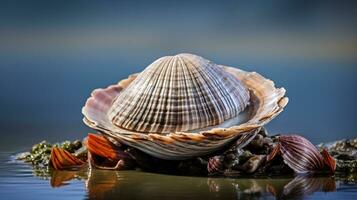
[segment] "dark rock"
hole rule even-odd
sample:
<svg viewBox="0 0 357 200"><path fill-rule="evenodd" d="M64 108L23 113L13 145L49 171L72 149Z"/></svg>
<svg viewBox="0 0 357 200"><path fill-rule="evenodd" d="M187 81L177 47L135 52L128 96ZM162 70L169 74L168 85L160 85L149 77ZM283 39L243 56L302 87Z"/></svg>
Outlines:
<svg viewBox="0 0 357 200"><path fill-rule="evenodd" d="M268 137L269 134L268 133L267 129L264 127L262 127L258 133L258 134L263 136L264 137Z"/></svg>
<svg viewBox="0 0 357 200"><path fill-rule="evenodd" d="M336 166L336 171L340 172L351 173L357 173L357 160L341 160L337 159Z"/></svg>
<svg viewBox="0 0 357 200"><path fill-rule="evenodd" d="M265 161L266 157L265 155L255 155L252 157L242 165L242 170L245 172L250 174L255 172Z"/></svg>

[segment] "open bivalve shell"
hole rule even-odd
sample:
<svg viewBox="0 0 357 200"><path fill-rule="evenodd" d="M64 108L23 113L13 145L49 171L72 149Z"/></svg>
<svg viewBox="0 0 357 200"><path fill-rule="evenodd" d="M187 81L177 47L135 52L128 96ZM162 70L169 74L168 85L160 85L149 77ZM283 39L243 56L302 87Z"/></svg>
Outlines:
<svg viewBox="0 0 357 200"><path fill-rule="evenodd" d="M84 121L88 126L101 132L105 135L120 142L141 150L155 157L171 160L185 159L210 153L219 149L229 142L244 134L258 132L260 128L282 112L288 101L284 88L275 88L274 83L255 72L246 72L236 68L218 65L197 55L189 54L180 54L173 56L168 56L160 58L147 67L143 72L132 75L116 84L103 89L94 90L82 110Z"/></svg>

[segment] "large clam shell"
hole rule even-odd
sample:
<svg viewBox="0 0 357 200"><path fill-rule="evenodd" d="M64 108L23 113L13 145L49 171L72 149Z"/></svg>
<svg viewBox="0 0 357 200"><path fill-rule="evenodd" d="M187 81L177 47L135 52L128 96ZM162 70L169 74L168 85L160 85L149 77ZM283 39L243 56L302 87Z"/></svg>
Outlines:
<svg viewBox="0 0 357 200"><path fill-rule="evenodd" d="M203 128L210 126L221 124L227 120L236 117L247 106L249 99L249 92L238 79L215 64L201 57L190 54L179 54L175 56L166 56L159 59L154 62L138 75L134 81L117 96L108 112L109 117L115 125L121 128L137 132L166 133L181 131L188 131Z"/></svg>
<svg viewBox="0 0 357 200"><path fill-rule="evenodd" d="M179 55L160 58L139 74L134 74L116 84L104 89L95 89L82 110L85 117L84 122L90 127L100 131L108 136L128 145L139 149L155 157L172 160L178 160L206 154L221 148L226 144L244 133L257 132L260 128L282 112L288 101L284 88L275 88L274 83L255 72L246 72L235 68L215 64L198 56L190 54L179 54Z"/></svg>

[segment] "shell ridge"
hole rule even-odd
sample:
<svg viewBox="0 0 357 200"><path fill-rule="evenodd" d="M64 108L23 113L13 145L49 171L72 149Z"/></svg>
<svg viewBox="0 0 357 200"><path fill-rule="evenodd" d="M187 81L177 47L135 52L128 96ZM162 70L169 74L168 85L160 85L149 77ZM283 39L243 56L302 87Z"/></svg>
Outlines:
<svg viewBox="0 0 357 200"><path fill-rule="evenodd" d="M211 93L216 96L217 102L217 104L220 99L221 101L225 106L221 109L221 111L225 111L223 116L219 116L224 118L222 119L221 119L219 123L221 123L227 119L230 118L231 114L226 111L234 110L234 107L232 103L230 98L227 97L230 96L226 89L227 88L222 87L223 83L217 76L216 78L214 74L217 73L214 68L210 67L209 66L208 72L212 72L204 75L210 77L207 79L212 80L210 81L217 84L211 86L214 87L218 87L221 92L220 95L216 93ZM224 100L221 99L223 98Z"/></svg>
<svg viewBox="0 0 357 200"><path fill-rule="evenodd" d="M214 106L216 114L218 119L218 123L220 123L224 121L224 117L220 116L218 113L226 108L227 105L225 100L224 102L221 98L226 99L226 96L219 97L217 93L213 92L209 92L213 95L209 96L212 97L211 100L215 106ZM209 73L205 74L211 81L213 85L219 88L220 91L222 87L219 83L218 84L216 78L212 78L210 71L211 73L211 69L212 70L210 66L209 69L206 71ZM207 83L207 78L206 81Z"/></svg>
<svg viewBox="0 0 357 200"><path fill-rule="evenodd" d="M195 98L195 97L197 93L197 88L195 87L191 87L192 91L192 93L187 95L187 99L186 101L190 110L192 110L191 121L189 127L190 128L194 129L195 125L196 124L198 123L198 119L197 117L199 113L199 112L197 109L197 107L191 105L196 105L201 102ZM181 62L181 65L185 74L190 78L185 79L185 84L187 88L187 85L196 85L193 80L192 77L191 73L185 61L180 57L179 58ZM187 125L181 129L183 130L187 129Z"/></svg>
<svg viewBox="0 0 357 200"><path fill-rule="evenodd" d="M153 98L150 98L152 94L158 94L157 91L158 88L155 86L160 82L160 78L159 74L160 74L165 70L166 73L167 68L163 66L165 66L166 62L161 62L159 66L161 66L162 67L156 67L158 68L154 71L156 72L160 70L160 71L157 75L156 80L155 78L154 84L151 85L152 91L149 92L148 95L145 96L145 100L143 100L143 104L147 102L151 102L147 104L150 106L142 112L145 112L139 116L141 117L138 120L137 118L136 124L131 127L138 127L139 130L147 130L147 124L150 120L147 118L149 113L151 113L152 109L155 109L152 101L153 101ZM162 89L160 86L159 90L161 91ZM150 99L147 99L148 98Z"/></svg>
<svg viewBox="0 0 357 200"><path fill-rule="evenodd" d="M187 97L184 102L185 102L185 108L190 109L192 108L190 106L192 102L193 103L191 98L189 97L193 95L189 94L189 93L188 89L186 90L184 90L186 94L185 96ZM193 118L194 114L193 112L195 112L197 116L197 110L193 109L193 110L191 113L190 111L186 112L189 114L187 115L182 115L188 117L188 118L189 119L183 119L183 122L186 122L186 121L187 120L187 122L193 122L194 121ZM187 69L184 65L184 63L181 57L178 57L179 62L180 60L181 66L180 64L184 77L188 77L189 75ZM186 89L187 88L188 88L188 85L187 81L191 79L189 79L185 78L183 82ZM192 129L192 124L194 123L187 123L185 124L189 124L188 126L186 125L186 126L188 129ZM192 87L189 89L192 90L192 94L193 92ZM183 127L182 129L184 129Z"/></svg>
<svg viewBox="0 0 357 200"><path fill-rule="evenodd" d="M158 113L160 116L163 112L161 107L158 108L159 104L160 105L164 108L166 104L166 99L168 97L168 93L167 80L162 78L163 73L159 75L159 80L158 84L160 85L161 82L163 82L165 86L161 86L162 94L154 94L151 99L149 99L148 103L152 109L147 111L148 115L148 120L143 122L143 130L146 130L150 132L156 125L156 130L161 130L160 127L160 123L158 123L158 119L160 119L159 117L155 117L154 113ZM172 60L171 58L167 59L164 65L165 69L165 75L169 73L171 75L171 71L169 66ZM155 95L157 95L161 98L156 98L158 97ZM161 101L161 99L164 99L165 101Z"/></svg>
<svg viewBox="0 0 357 200"><path fill-rule="evenodd" d="M222 77L220 80L222 82L226 81L228 84L229 85L231 85L235 87L239 87L238 90L243 91L245 91L238 94L235 93L237 92L232 91L233 89L233 87L227 88L222 88L222 90L226 92L227 97L226 98L230 97L229 99L232 104L238 104L239 107L237 112L237 109L229 109L229 111L231 110L235 112L233 115L236 115L241 111L245 108L246 104L244 103L245 99L242 98L242 95L248 96L245 88L242 89L240 81L239 81L230 74L229 73L223 74L223 70L224 71L222 68L218 68L213 70L218 71L221 75L225 75L223 79Z"/></svg>
<svg viewBox="0 0 357 200"><path fill-rule="evenodd" d="M160 105L160 109L158 111L158 117L154 119L154 122L158 122L157 120L157 119L161 119L165 121L166 121L166 114L165 110L167 109L167 104L169 96L169 92L170 92L167 86L170 83L171 75L171 71L169 67L169 62L170 64L172 60L172 56L169 60L169 61L166 66L168 70L167 70L165 74L165 78L166 77L170 77L170 79L169 80L165 79L163 79L163 83L162 87L164 88L163 90L163 94L164 95L160 96L162 100ZM163 128L161 124L163 122L159 122L160 123L154 123L155 130L162 130ZM167 76L166 75L167 73L169 75Z"/></svg>
<svg viewBox="0 0 357 200"><path fill-rule="evenodd" d="M169 103L169 108L178 108L183 109L180 107L178 107L178 92L180 88L178 88L178 84L177 83L179 80L177 72L177 67L175 67L177 62L177 56L173 56L173 61L171 67L173 68L172 71L170 84L169 91L170 91L169 96L171 96ZM168 122L170 122L171 126L168 131L174 131L179 130L179 127L181 122L177 120L178 114L182 111L176 110L177 111L169 109L168 110Z"/></svg>
<svg viewBox="0 0 357 200"><path fill-rule="evenodd" d="M124 116L118 116L118 117L119 120L119 117L122 118L125 116L125 118L126 119L122 119L121 124L120 122L121 127L126 128L129 126L131 126L134 121L138 121L134 118L136 117L138 112L142 112L141 111L140 109L143 104L148 96L149 93L148 92L144 92L144 96L139 97L134 95L133 94L134 98L132 99L133 100L128 102L131 103L127 106L123 108L123 107L124 106L120 107L124 109L120 112L118 112L118 115L121 114L125 115ZM134 106L129 106L135 101L137 106L133 107ZM154 79L154 76L151 77L151 78L146 81L148 82L153 79ZM148 87L144 90L149 90L153 89L150 87Z"/></svg>
<svg viewBox="0 0 357 200"><path fill-rule="evenodd" d="M226 101L222 101L225 105L224 109L227 111L228 116L224 116L224 117L223 121L237 115L238 114L237 109L234 109L234 104L238 104L239 106L239 111L241 111L241 103L242 99L240 95L234 95L238 98L237 101L239 102L232 102L233 98L232 97L233 93L232 91L228 91L229 88L225 88L221 86L224 85L224 78L227 78L225 77L221 77L217 78L214 78L212 79L219 83L217 83L217 86L219 86L219 90L222 92L221 94L225 100ZM214 71L214 73L219 73L221 76L222 74L222 69L220 68L214 69L216 68L212 68L212 71ZM231 81L230 84L235 86L236 88L237 84ZM228 72L227 74L225 74L223 75L229 76ZM229 89L232 90L232 88ZM240 90L243 91L245 90Z"/></svg>
<svg viewBox="0 0 357 200"><path fill-rule="evenodd" d="M155 110L155 112L150 115L152 116L148 116L149 118L142 122L141 126L143 126L155 119L157 119L160 114L160 110L162 110L161 106L163 105L162 100L158 100L160 101L156 103L159 104L154 107L151 108ZM167 64L169 61L170 60L166 60L165 64L161 67L163 68L160 74L166 74L168 73L168 69ZM165 89L164 87L160 87L159 92L155 93L161 97L164 97ZM164 80L159 76L158 83L156 84L160 85ZM151 130L154 125L156 124L152 123ZM150 113L149 111L148 114Z"/></svg>
<svg viewBox="0 0 357 200"><path fill-rule="evenodd" d="M177 130L181 130L182 129L184 124L189 124L189 121L184 121L184 116L189 114L189 112L187 112L187 107L185 104L186 100L183 99L184 95L184 91L187 91L188 89L188 88L183 86L183 80L185 80L185 78L180 78L177 83L177 99L178 97L177 103L177 107L182 108L181 112L178 112L177 117L178 122L177 129ZM181 65L179 65L180 61L178 57L175 61L176 61L176 65L179 66L176 70L177 70L178 77L184 77L183 74L183 70ZM182 88L187 88L184 90L180 89Z"/></svg>
<svg viewBox="0 0 357 200"><path fill-rule="evenodd" d="M137 85L139 85L135 83L142 81L140 80L142 80L141 76L137 76L131 83L133 84L129 84L124 90L132 90L132 88L136 86ZM125 99L129 98L129 100L127 102L131 103L134 100L135 96L129 96L123 92L118 95L118 97L114 100L117 101L117 99L121 98L122 96ZM115 107L112 113L118 113L119 109L123 107L127 108L129 105L127 104L123 105L119 104L119 106ZM151 69L147 69L143 71L145 72L143 73L145 73ZM112 118L114 119L114 116L117 117L115 114ZM148 79L147 81L149 81Z"/></svg>
<svg viewBox="0 0 357 200"><path fill-rule="evenodd" d="M218 118L220 124L221 120L220 117L217 112L217 111L213 105L215 105L215 101L214 103L211 98L213 95L213 93L210 89L209 91L209 87L213 87L212 83L206 79L205 78L206 73L201 73L203 72L199 69L196 68L196 67L194 68L196 72L196 73L200 74L201 79L197 79L200 83L199 85L203 86L203 88L208 88L206 89L201 89L201 87L199 87L200 90L203 95L203 99L206 103L202 105L203 109L205 106L203 105L206 105L208 112L211 114L209 115L208 116L208 120L210 121L212 120L211 118ZM191 62L193 61L187 61L193 66L194 66L196 65ZM209 95L205 95L203 92L203 91L207 91ZM206 126L207 124L209 125L212 123L208 122L206 122ZM211 105L213 106L210 106ZM212 110L213 109L215 110Z"/></svg>
<svg viewBox="0 0 357 200"><path fill-rule="evenodd" d="M198 97L200 97L199 87L195 76L192 71L192 70L187 70L190 77L191 77L190 79L194 85L196 87L193 87L194 91L195 91L194 94L196 94L198 98L195 98L195 96L192 97L195 102L194 107L196 110L197 115L193 117L192 129L196 129L197 128L197 124L201 124L203 123L203 119L208 118L207 110L204 110L206 109L200 111L198 105L202 106L203 104L202 99ZM187 69L189 69L189 67L185 61L184 64L185 65ZM199 117L200 114L202 114L206 117Z"/></svg>
<svg viewBox="0 0 357 200"><path fill-rule="evenodd" d="M202 85L209 85L212 87L219 87L219 91L226 92L224 93L220 93L221 98L217 98L215 99L225 98L225 101L222 102L224 102L226 106L224 111L226 111L223 116L222 115L223 119L218 123L222 123L224 121L233 117L237 114L237 111L233 113L226 112L232 110L236 110L233 105L232 98L226 88L222 88L223 82L221 81L223 80L216 77L218 75L214 75L212 74L226 75L222 73L221 68L216 67L211 67L211 65L216 65L213 63L208 64L210 65L206 65L207 71L209 73L200 73L202 74L202 78L205 80L205 84ZM212 93L211 91L211 94L219 95L220 94ZM214 85L213 84L213 83L218 83ZM211 80L209 81L206 80ZM209 91L211 90L206 90ZM206 95L209 96L211 95Z"/></svg>
<svg viewBox="0 0 357 200"><path fill-rule="evenodd" d="M249 103L249 97L250 99L249 91L245 88L241 82L242 81L237 81L237 80L233 75L229 74L229 81L230 79L233 83L233 80L231 79L235 79L234 81L239 84L233 84L237 87L239 87L239 90L242 91L247 91L243 93L239 93L242 95L239 95L239 96L241 100L242 103L243 101L243 104L239 104L242 106L240 106L240 110L242 110L248 105L244 103L247 102Z"/></svg>
<svg viewBox="0 0 357 200"><path fill-rule="evenodd" d="M150 125L150 121L155 120L154 114L155 112L155 114L159 112L159 110L157 110L157 106L158 102L155 102L155 96L160 94L163 89L162 87L159 87L159 94L157 91L158 87L157 89L156 85L159 85L162 80L160 75L163 73L166 74L168 70L167 63L170 60L165 60L166 62L161 63L160 67L156 67L161 69L160 72L159 74L158 72L157 81L156 79L155 84L152 85L153 90L154 91L150 93L148 97L150 97L143 103L147 103L144 105L149 105L148 108L144 109L144 114L141 115L137 122L141 125L137 126L132 126L134 127L138 127L139 130L146 130L146 131L151 129Z"/></svg>
<svg viewBox="0 0 357 200"><path fill-rule="evenodd" d="M195 81L197 90L198 98L200 100L200 104L194 104L196 105L198 110L204 111L206 117L203 118L199 117L201 119L200 124L207 124L207 120L209 120L211 115L212 115L209 105L209 101L207 101L207 96L209 95L205 95L204 91L201 86L203 85L204 86L200 80L201 76L198 76L197 74L200 74L199 70L197 70L195 65L188 60L189 61L187 61L190 66L192 74L196 74L196 75L197 76L193 76L193 80ZM202 121L205 119L206 119L206 121ZM199 127L194 127L197 128ZM199 111L198 113L200 113Z"/></svg>
<svg viewBox="0 0 357 200"><path fill-rule="evenodd" d="M123 106L121 105L120 105L116 107L112 107L110 112L108 112L109 117L112 119L113 123L116 123L118 119L116 119L118 112L119 106ZM114 104L119 98L123 96L126 97L126 96L123 92L119 94L114 100L112 104L113 106ZM129 90L130 88L130 84L128 87L123 90ZM133 97L129 97L130 99L130 103L134 97L132 96ZM134 82L138 81L139 78L138 78L133 81Z"/></svg>
<svg viewBox="0 0 357 200"><path fill-rule="evenodd" d="M218 119L217 123L214 120L213 124L219 124L225 121L227 112L225 112L227 107L228 107L227 101L229 101L228 97L227 99L227 94L220 92L225 92L222 89L223 84L217 76L215 69L217 65L208 61L205 68L206 69L206 73L201 73L201 75L205 83L208 87L214 88L218 88L218 90L207 90L212 95L208 95L213 106L215 114L214 118ZM205 60L200 61L203 62L207 60ZM222 116L222 112L223 110L223 114Z"/></svg>
<svg viewBox="0 0 357 200"><path fill-rule="evenodd" d="M161 112L161 116L164 116L157 119L161 119L163 120L156 124L160 125L159 126L159 129L155 129L160 131L161 130L164 132L173 131L175 130L173 124L173 122L171 118L173 115L173 114L169 112L171 107L172 107L173 102L171 98L173 97L173 92L172 90L175 78L173 63L175 60L173 56L171 58L170 56L170 61L168 65L169 69L170 68L169 78L167 81L167 95L166 95L164 107L165 107L163 112Z"/></svg>
<svg viewBox="0 0 357 200"><path fill-rule="evenodd" d="M171 102L172 106L178 108L177 110L175 115L170 115L170 121L176 121L175 126L175 130L173 131L179 130L183 127L182 126L183 123L181 119L182 112L186 111L185 110L184 107L181 106L181 98L180 94L182 90L181 83L180 85L181 79L182 78L176 78L174 82L172 84L174 85L170 88L173 90L172 93L175 98L173 102ZM181 77L181 73L179 73L179 67L175 67L174 72L174 76L177 77ZM178 61L177 57L176 55L174 61L173 65L175 66L179 66L177 65Z"/></svg>
<svg viewBox="0 0 357 200"><path fill-rule="evenodd" d="M243 85L235 78L230 74L226 72L220 67L214 63L210 63L210 65L214 65L217 67L211 67L211 71L213 71L212 73L220 75L218 77L212 77L211 79L217 82L217 86L219 86L220 90L218 91L222 91L221 95L227 100L222 102L228 102L226 109L228 116L223 116L225 117L223 121L224 121L235 116L240 112L247 106L244 102L249 100L249 95L245 95L248 94L248 93L245 88L239 87L240 92L241 91L246 91L237 94L234 91L235 87ZM222 85L226 85L225 81L226 79L229 84L228 85L235 86L228 88L222 87ZM238 110L233 106L238 103L239 108ZM246 96L246 99L243 99L242 95ZM208 76L211 73L207 73Z"/></svg>
<svg viewBox="0 0 357 200"><path fill-rule="evenodd" d="M211 77L209 79L213 81L211 82L217 83L213 86L218 87L219 87L220 95L222 97L218 97L216 101L221 100L221 101L224 105L224 107L220 110L223 111L224 111L223 119L221 119L220 123L227 119L227 118L231 118L228 116L231 116L231 113L228 113L232 110L235 110L232 102L231 101L229 93L227 90L227 88L222 87L224 83L222 82L220 78L215 75L216 74L218 73L214 68L210 67L209 68L207 75L207 76ZM221 99L223 98L224 100ZM216 93L215 95L217 95Z"/></svg>
<svg viewBox="0 0 357 200"><path fill-rule="evenodd" d="M129 95L130 99L126 101L130 104L128 105L121 104L117 104L120 106L117 106L115 110L111 112L117 113L114 117L114 123L118 124L120 121L121 127L126 128L131 119L133 119L133 114L135 117L134 112L135 114L139 111L140 106L133 107L129 105L133 103L134 101L135 103L135 98L140 101L136 104L142 105L140 104L142 103L144 98L136 95L132 95L132 96ZM141 90L142 86L145 85L153 79L157 77L158 76L151 76L138 88L136 83L135 81L139 82L143 80L141 77L150 72L157 75L159 75L156 73L159 68L156 68L153 72L151 67L150 69L150 67L146 70L144 70L145 74L143 74L135 79L132 83L134 83L135 84L130 84L127 89L131 90L136 86L137 90ZM127 95L122 95L123 99L129 98L127 96ZM117 116L121 114L125 115L123 116ZM124 109L121 112L120 111L119 113L120 109ZM145 89L150 89L150 86ZM157 64L159 62L153 62ZM148 96L150 93L147 92ZM133 108L130 110L128 109ZM129 86L133 85L132 86L132 87Z"/></svg>

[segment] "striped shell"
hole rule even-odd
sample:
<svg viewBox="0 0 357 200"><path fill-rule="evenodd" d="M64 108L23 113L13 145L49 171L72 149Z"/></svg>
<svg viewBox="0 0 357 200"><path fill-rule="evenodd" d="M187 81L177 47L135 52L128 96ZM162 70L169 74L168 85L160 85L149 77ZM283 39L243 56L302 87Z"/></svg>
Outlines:
<svg viewBox="0 0 357 200"><path fill-rule="evenodd" d="M153 133L167 133L181 131L188 131L203 128L220 124L229 119L236 117L247 106L249 99L249 92L240 81L217 65L201 57L190 54L179 54L175 56L168 56L160 58L147 67L144 71L140 73L132 83L122 92L115 99L108 113L109 117L115 125L121 128L133 131Z"/></svg>
<svg viewBox="0 0 357 200"><path fill-rule="evenodd" d="M198 56L190 54L180 54L175 56L165 57L159 59L145 69L142 73L132 75L116 84L103 89L95 89L82 110L84 121L87 125L120 142L141 150L155 157L171 160L179 160L210 153L219 149L243 133L256 133L260 128L282 112L288 101L284 88L275 88L274 83L255 72L247 72L234 68L215 64Z"/></svg>
<svg viewBox="0 0 357 200"><path fill-rule="evenodd" d="M297 135L284 135L279 137L280 151L285 163L297 173L304 173L313 172L318 170L322 170L324 166L324 159L316 147L309 141L305 138L301 136Z"/></svg>
<svg viewBox="0 0 357 200"><path fill-rule="evenodd" d="M224 171L224 167L223 164L224 166L222 159L224 159L220 156L215 156L210 158L209 159L207 165L207 170L209 174L222 173Z"/></svg>

